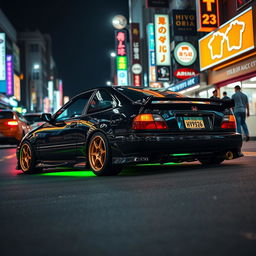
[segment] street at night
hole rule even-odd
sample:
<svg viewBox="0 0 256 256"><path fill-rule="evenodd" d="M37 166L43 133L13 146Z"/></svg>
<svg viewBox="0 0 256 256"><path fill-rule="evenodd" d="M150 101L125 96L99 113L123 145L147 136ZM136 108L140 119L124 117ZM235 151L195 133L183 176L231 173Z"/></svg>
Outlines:
<svg viewBox="0 0 256 256"><path fill-rule="evenodd" d="M256 255L256 142L246 142L243 147L245 157L225 162L220 166L203 166L198 162L169 165L164 166L156 165L150 166L128 167L118 176L112 177L96 177L92 172L81 169L53 169L45 170L42 174L28 175L16 170L15 148L4 147L0 151L0 185L1 255L182 255Z"/></svg>
<svg viewBox="0 0 256 256"><path fill-rule="evenodd" d="M256 256L256 0L129 0L63 1L2 0L0 4L0 256Z"/></svg>

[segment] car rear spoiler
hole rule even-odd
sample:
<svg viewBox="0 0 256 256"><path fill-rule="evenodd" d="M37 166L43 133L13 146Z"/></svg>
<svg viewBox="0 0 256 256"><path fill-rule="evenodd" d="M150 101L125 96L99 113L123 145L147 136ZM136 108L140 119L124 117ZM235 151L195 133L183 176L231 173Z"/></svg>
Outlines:
<svg viewBox="0 0 256 256"><path fill-rule="evenodd" d="M220 99L197 98L193 98L187 97L188 98L183 97L171 98L166 98L150 96L146 101L142 103L142 107L140 112L141 112L146 108L153 104L177 104L177 102L179 102L178 104L184 102L184 104L200 105L200 104L204 105L208 103L210 106L217 107L223 110L233 108L235 104L233 99L224 100Z"/></svg>

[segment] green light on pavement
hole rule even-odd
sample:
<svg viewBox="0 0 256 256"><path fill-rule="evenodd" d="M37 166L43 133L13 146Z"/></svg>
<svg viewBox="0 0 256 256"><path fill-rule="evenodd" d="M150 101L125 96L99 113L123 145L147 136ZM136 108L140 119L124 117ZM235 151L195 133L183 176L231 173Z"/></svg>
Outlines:
<svg viewBox="0 0 256 256"><path fill-rule="evenodd" d="M170 156L188 156L193 154L191 153L182 153L178 154L170 154Z"/></svg>
<svg viewBox="0 0 256 256"><path fill-rule="evenodd" d="M93 172L89 171L66 171L62 172L63 171L59 172L53 172L38 174L44 176L61 177L96 177L96 176Z"/></svg>

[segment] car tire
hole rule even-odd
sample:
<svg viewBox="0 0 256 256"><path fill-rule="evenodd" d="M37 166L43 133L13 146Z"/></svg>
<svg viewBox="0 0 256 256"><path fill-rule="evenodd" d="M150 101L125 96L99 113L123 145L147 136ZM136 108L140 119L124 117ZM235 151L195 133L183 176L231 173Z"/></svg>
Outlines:
<svg viewBox="0 0 256 256"><path fill-rule="evenodd" d="M217 156L213 156L215 157L200 159L198 159L201 164L206 165L220 165L225 159L223 157Z"/></svg>
<svg viewBox="0 0 256 256"><path fill-rule="evenodd" d="M33 149L31 144L27 141L24 141L20 147L19 158L19 164L21 168L21 170L25 173L37 173L42 171L42 169L40 168L36 168L36 162L35 153Z"/></svg>
<svg viewBox="0 0 256 256"><path fill-rule="evenodd" d="M103 133L97 132L90 138L90 140L88 144L88 148L87 157L90 168L96 176L107 176L116 175L122 170L122 166L120 165L113 165L112 162L111 149L108 141L106 136Z"/></svg>

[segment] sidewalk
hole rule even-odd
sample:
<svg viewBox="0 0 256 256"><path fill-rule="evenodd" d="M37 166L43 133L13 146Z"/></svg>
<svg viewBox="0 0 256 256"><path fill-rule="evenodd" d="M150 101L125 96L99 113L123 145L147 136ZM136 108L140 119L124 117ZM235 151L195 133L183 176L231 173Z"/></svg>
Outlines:
<svg viewBox="0 0 256 256"><path fill-rule="evenodd" d="M256 141L250 141L246 142L243 142L242 151L243 152L256 152Z"/></svg>

